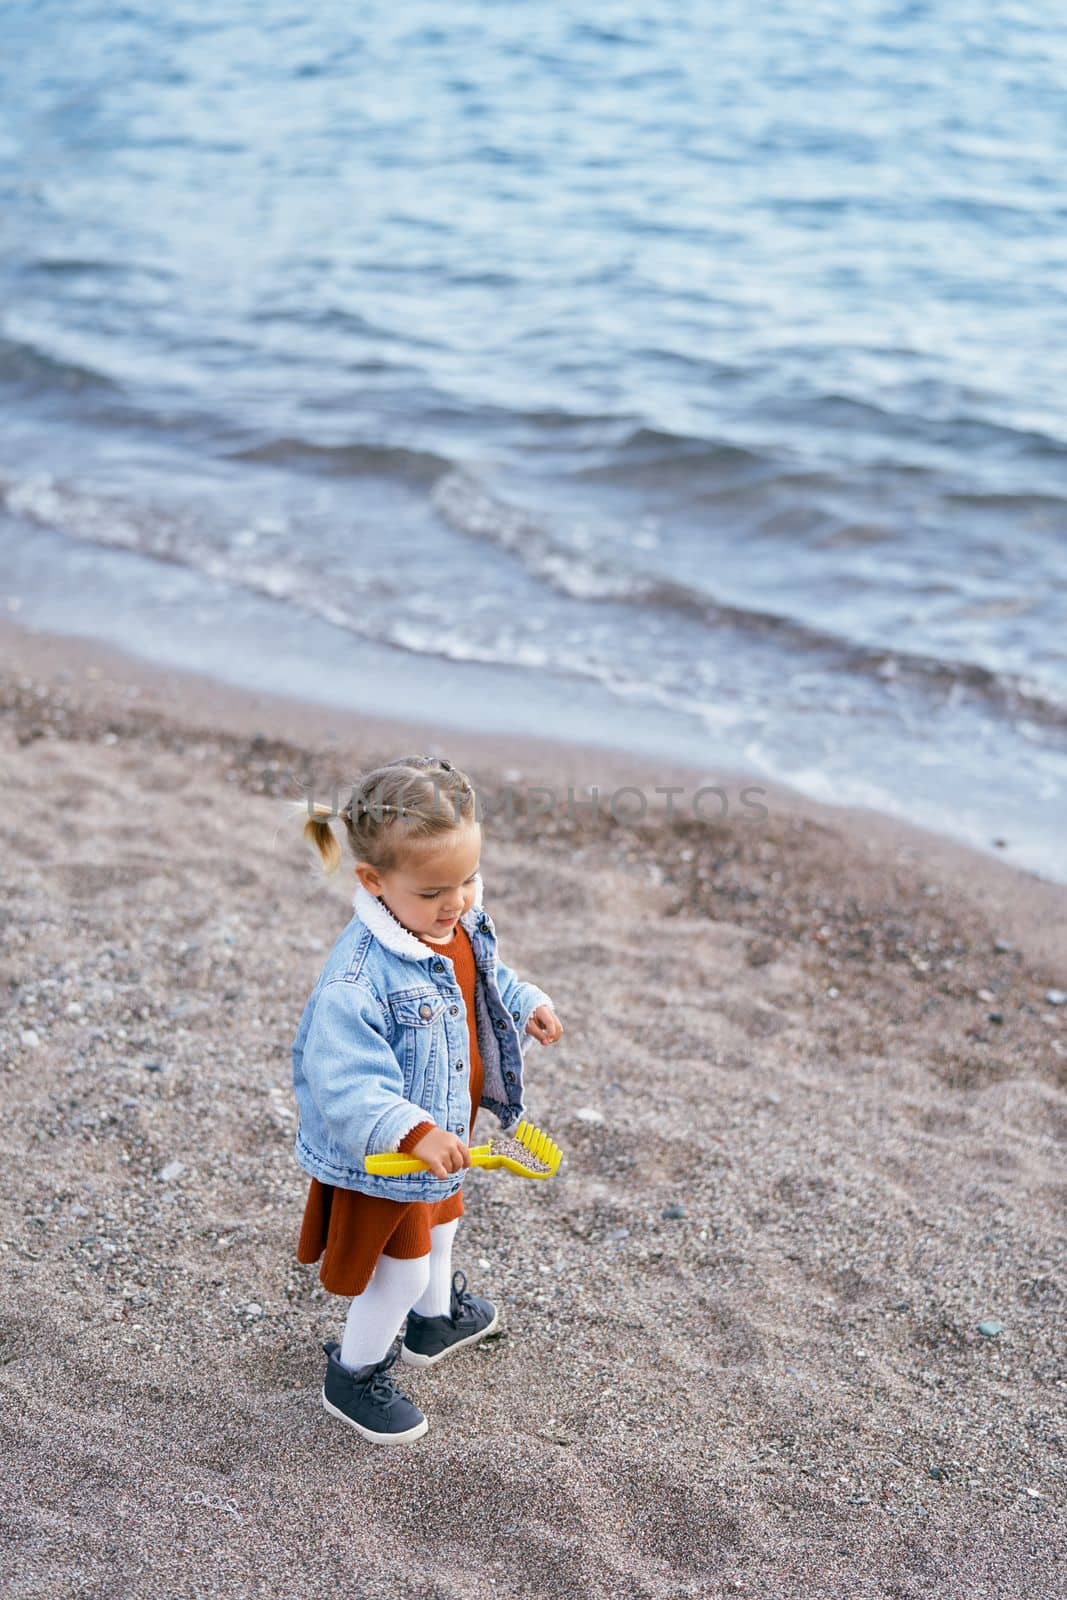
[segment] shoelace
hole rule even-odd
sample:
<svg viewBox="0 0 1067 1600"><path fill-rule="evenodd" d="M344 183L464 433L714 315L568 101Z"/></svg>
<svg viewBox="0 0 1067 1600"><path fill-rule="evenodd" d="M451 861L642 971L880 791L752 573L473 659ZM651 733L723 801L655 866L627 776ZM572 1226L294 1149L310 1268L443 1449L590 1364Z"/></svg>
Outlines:
<svg viewBox="0 0 1067 1600"><path fill-rule="evenodd" d="M395 1364L400 1352L400 1343L396 1340L391 1349L378 1365L367 1382L367 1391L387 1409L401 1397L394 1375L388 1370Z"/></svg>
<svg viewBox="0 0 1067 1600"><path fill-rule="evenodd" d="M467 1290L467 1279L465 1274L460 1268L453 1273L450 1300L450 1317L455 1320L465 1315L469 1317L477 1314L473 1302L473 1297Z"/></svg>

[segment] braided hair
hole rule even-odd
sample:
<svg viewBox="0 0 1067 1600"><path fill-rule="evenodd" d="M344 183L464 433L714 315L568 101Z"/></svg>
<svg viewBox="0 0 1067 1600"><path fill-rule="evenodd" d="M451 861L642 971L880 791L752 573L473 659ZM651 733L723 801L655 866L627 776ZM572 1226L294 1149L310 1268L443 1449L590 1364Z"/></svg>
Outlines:
<svg viewBox="0 0 1067 1600"><path fill-rule="evenodd" d="M382 874L394 870L405 856L477 820L476 794L469 777L445 758L428 754L417 754L394 759L365 773L353 786L348 802L340 810L308 801L303 834L317 849L326 872L333 873L341 863L342 853L329 821L335 814L344 822L349 844L355 860L368 862Z"/></svg>

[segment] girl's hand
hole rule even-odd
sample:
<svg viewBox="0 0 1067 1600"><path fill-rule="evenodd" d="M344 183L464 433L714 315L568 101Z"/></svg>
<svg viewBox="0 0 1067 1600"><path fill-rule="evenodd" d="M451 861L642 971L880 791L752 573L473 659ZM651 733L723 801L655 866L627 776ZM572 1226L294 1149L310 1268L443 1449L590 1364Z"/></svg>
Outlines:
<svg viewBox="0 0 1067 1600"><path fill-rule="evenodd" d="M426 1162L435 1175L442 1178L471 1165L469 1150L459 1137L445 1129L436 1127L426 1133L411 1150L411 1154Z"/></svg>
<svg viewBox="0 0 1067 1600"><path fill-rule="evenodd" d="M550 1007L543 1003L532 1012L527 1022L525 1031L544 1045L555 1043L564 1033L563 1025Z"/></svg>

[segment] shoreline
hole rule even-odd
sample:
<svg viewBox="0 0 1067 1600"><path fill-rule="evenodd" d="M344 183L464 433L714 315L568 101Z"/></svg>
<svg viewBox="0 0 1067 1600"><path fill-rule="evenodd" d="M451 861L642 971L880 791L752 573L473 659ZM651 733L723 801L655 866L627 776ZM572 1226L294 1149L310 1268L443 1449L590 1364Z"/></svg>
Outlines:
<svg viewBox="0 0 1067 1600"><path fill-rule="evenodd" d="M194 724L208 723L235 738L263 735L306 749L311 740L321 748L324 768L335 767L358 746L370 743L383 761L407 748L442 750L462 766L483 764L513 775L513 787L548 778L556 801L565 806L570 785L579 810L586 787L598 786L602 810L618 790L635 785L647 797L649 821L658 820L670 803L696 821L693 797L702 785L722 787L735 814L742 807L741 792L751 789L773 812L865 834L877 851L896 850L902 862L926 860L933 871L962 874L999 902L1013 938L1027 942L1030 954L1067 966L1067 885L936 831L868 808L817 801L787 786L740 769L709 770L670 758L654 758L613 746L585 746L562 739L509 736L430 721L374 716L296 697L238 687L186 669L160 666L100 641L29 628L0 617L0 671L36 674L49 679L67 673L90 698L120 691L153 716L174 717L174 705ZM679 801L657 797L656 790L674 785L685 791ZM340 777L328 777L316 799L330 799L327 791ZM619 812L629 817L631 801L619 798ZM700 802L714 813L715 799ZM1042 944L1032 940L1035 921Z"/></svg>

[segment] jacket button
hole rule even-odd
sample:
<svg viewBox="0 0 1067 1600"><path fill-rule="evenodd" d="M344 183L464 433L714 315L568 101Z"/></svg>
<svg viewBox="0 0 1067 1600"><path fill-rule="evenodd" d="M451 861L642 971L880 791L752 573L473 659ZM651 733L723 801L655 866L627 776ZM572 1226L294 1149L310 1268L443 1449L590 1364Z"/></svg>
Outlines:
<svg viewBox="0 0 1067 1600"><path fill-rule="evenodd" d="M515 1073L512 1071L508 1071L505 1075L508 1082L515 1082Z"/></svg>
<svg viewBox="0 0 1067 1600"><path fill-rule="evenodd" d="M514 1020L518 1023L520 1016L520 1012L517 1010L513 1010L511 1014Z"/></svg>
<svg viewBox="0 0 1067 1600"><path fill-rule="evenodd" d="M459 1014L459 1007L453 1004L450 1008L450 1014L454 1016Z"/></svg>
<svg viewBox="0 0 1067 1600"><path fill-rule="evenodd" d="M455 1069L458 1073L464 1070L464 1063L462 1060L455 1063Z"/></svg>
<svg viewBox="0 0 1067 1600"><path fill-rule="evenodd" d="M496 1018L494 1026L499 1030L503 1029L507 1026L501 1018Z"/></svg>
<svg viewBox="0 0 1067 1600"><path fill-rule="evenodd" d="M432 971L436 972L442 972L445 970L442 962L438 960L433 963Z"/></svg>
<svg viewBox="0 0 1067 1600"><path fill-rule="evenodd" d="M432 1007L428 1004L425 1003L419 1007L419 1015L424 1018L429 1018L432 1014Z"/></svg>

